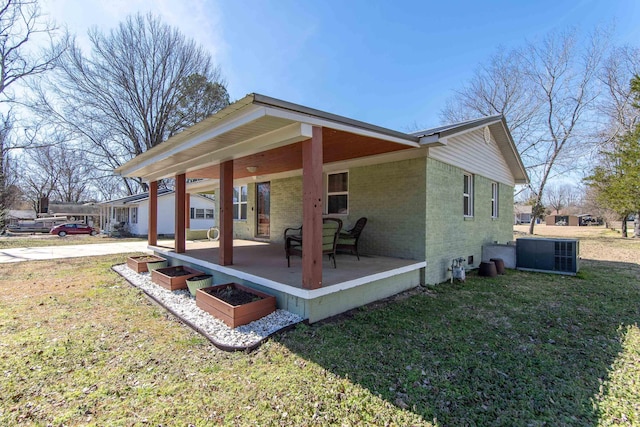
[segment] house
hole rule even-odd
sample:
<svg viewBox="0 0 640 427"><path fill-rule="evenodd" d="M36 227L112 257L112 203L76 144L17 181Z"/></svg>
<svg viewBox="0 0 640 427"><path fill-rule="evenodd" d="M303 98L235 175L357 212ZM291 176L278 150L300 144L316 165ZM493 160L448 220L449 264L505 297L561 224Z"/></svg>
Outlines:
<svg viewBox="0 0 640 427"><path fill-rule="evenodd" d="M101 216L101 229L110 234L116 232L138 236L147 236L149 232L149 193L142 193L100 203ZM186 212L186 228L190 230L207 230L215 225L215 203L212 198L197 194L191 194L184 203L184 208ZM157 221L155 233L162 235L174 235L175 229L175 191L168 189L160 189L157 194ZM206 232L201 234L206 238Z"/></svg>
<svg viewBox="0 0 640 427"><path fill-rule="evenodd" d="M84 203L74 203L52 202L48 204L48 211L46 215L52 217L64 217L70 222L80 222L88 225L97 227L100 222L100 209L97 203L92 202Z"/></svg>
<svg viewBox="0 0 640 427"><path fill-rule="evenodd" d="M476 268L482 260L482 246L488 243L512 241L513 187L529 181L503 116L492 116L408 134L261 95L250 94L116 169L121 176L140 177L149 183L151 203L158 198L157 181L164 178L176 178L177 207L182 206L186 193L215 192L218 203L220 239L207 248L186 246L185 209L176 209L175 248L158 247L155 228L149 229L149 248L176 264L188 264L213 274L217 283L231 280L276 296L278 306L314 322L425 283L439 283L448 279L453 259L463 258L469 268ZM327 216L341 219L346 229L362 217L369 218L359 243L360 260L350 254L338 255L335 269L322 254L322 219ZM303 226L302 257L288 268L284 254L283 235L285 228ZM162 209L152 205L150 215L152 220Z"/></svg>
<svg viewBox="0 0 640 427"><path fill-rule="evenodd" d="M532 212L533 206L529 205L524 205L517 203L514 206L514 224L530 224L532 216Z"/></svg>

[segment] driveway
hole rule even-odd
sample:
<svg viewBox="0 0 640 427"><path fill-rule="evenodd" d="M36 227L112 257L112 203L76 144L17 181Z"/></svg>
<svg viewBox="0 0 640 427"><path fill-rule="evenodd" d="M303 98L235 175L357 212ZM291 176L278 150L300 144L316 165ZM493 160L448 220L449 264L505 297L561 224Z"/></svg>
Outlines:
<svg viewBox="0 0 640 427"><path fill-rule="evenodd" d="M30 247L22 248L16 248L0 250L0 263L5 263L18 262L32 260L38 260L68 258L105 255L122 253L145 252L152 252L146 248L148 244L145 240L138 242L123 242L96 244L92 244L61 246Z"/></svg>

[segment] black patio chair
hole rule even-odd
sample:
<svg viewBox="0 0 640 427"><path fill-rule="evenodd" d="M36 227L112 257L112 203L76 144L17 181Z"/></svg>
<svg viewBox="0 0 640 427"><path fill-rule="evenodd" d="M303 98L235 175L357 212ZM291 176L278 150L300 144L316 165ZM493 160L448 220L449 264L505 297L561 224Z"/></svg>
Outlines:
<svg viewBox="0 0 640 427"><path fill-rule="evenodd" d="M335 255L338 237L342 226L342 220L334 218L324 218L322 230L322 255L327 254L332 261L334 268L337 268ZM290 256L295 255L302 256L302 246L303 240L302 227L296 228L287 228L284 233L285 247L285 251L287 259L288 267L290 267Z"/></svg>
<svg viewBox="0 0 640 427"><path fill-rule="evenodd" d="M337 250L350 250L351 253L355 253L359 261L358 242L361 234L367 222L367 217L361 217L355 223L354 227L349 230L344 231L340 233L338 238L337 245Z"/></svg>

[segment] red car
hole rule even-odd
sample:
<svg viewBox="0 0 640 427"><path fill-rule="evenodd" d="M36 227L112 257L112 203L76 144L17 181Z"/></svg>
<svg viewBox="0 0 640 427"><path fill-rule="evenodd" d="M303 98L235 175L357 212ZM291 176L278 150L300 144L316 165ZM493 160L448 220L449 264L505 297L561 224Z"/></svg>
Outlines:
<svg viewBox="0 0 640 427"><path fill-rule="evenodd" d="M54 227L50 229L50 234L56 234L62 238L68 234L88 234L92 236L98 235L98 230L90 226L83 224L70 223L66 223Z"/></svg>

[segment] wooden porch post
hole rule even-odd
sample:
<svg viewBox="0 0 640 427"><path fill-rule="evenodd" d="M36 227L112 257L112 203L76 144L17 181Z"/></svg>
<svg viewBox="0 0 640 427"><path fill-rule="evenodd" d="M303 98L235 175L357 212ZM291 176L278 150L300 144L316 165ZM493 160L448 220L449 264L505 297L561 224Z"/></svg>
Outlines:
<svg viewBox="0 0 640 427"><path fill-rule="evenodd" d="M175 249L176 253L184 253L186 248L185 216L185 205L186 183L186 174L178 174L175 178L175 185L176 189L175 194Z"/></svg>
<svg viewBox="0 0 640 427"><path fill-rule="evenodd" d="M157 207L158 181L153 181L149 183L149 216L148 239L148 244L152 246L157 246Z"/></svg>
<svg viewBox="0 0 640 427"><path fill-rule="evenodd" d="M322 142L322 127L313 126L312 139L302 142L303 174L303 223L302 276L303 288L310 289L320 288L322 284L322 169L323 162Z"/></svg>
<svg viewBox="0 0 640 427"><path fill-rule="evenodd" d="M186 229L190 229L190 193L186 193L185 200L185 227Z"/></svg>
<svg viewBox="0 0 640 427"><path fill-rule="evenodd" d="M233 159L220 164L219 217L219 227L220 231L219 246L219 265L229 265L233 264Z"/></svg>

